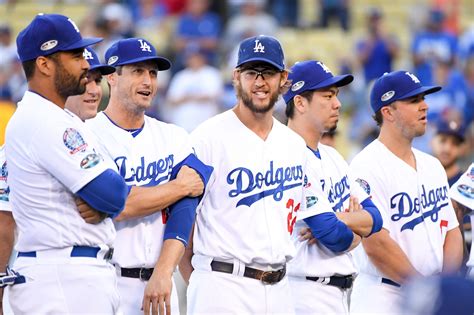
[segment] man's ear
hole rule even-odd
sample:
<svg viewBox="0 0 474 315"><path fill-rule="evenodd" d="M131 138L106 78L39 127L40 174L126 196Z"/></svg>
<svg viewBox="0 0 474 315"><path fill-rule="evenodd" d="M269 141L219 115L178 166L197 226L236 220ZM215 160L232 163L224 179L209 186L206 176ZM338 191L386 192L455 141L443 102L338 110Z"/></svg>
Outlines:
<svg viewBox="0 0 474 315"><path fill-rule="evenodd" d="M393 113L394 109L392 106L385 106L380 109L383 119L387 121L392 122L395 120Z"/></svg>
<svg viewBox="0 0 474 315"><path fill-rule="evenodd" d="M35 62L37 70L38 71L43 75L46 76L52 76L54 72L55 66L54 62L49 58L44 56L40 56L36 58Z"/></svg>

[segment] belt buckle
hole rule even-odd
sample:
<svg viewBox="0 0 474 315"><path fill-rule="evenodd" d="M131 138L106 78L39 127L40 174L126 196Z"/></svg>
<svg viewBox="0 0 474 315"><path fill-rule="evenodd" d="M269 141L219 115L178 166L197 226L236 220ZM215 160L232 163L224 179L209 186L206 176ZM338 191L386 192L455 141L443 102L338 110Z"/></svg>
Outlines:
<svg viewBox="0 0 474 315"><path fill-rule="evenodd" d="M274 279L267 279L267 278L272 276L273 275L273 271L263 271L261 278L260 276L260 281L265 284L273 284L276 282L272 280Z"/></svg>
<svg viewBox="0 0 474 315"><path fill-rule="evenodd" d="M143 281L145 281L143 277L143 270L145 269L141 268L140 267L139 274L139 279Z"/></svg>
<svg viewBox="0 0 474 315"><path fill-rule="evenodd" d="M353 282L354 282L354 278L351 276L347 276L346 278L345 276L344 289L348 289L352 288Z"/></svg>
<svg viewBox="0 0 474 315"><path fill-rule="evenodd" d="M110 247L107 252L106 252L104 256L104 260L108 261L112 259L114 251L114 248Z"/></svg>

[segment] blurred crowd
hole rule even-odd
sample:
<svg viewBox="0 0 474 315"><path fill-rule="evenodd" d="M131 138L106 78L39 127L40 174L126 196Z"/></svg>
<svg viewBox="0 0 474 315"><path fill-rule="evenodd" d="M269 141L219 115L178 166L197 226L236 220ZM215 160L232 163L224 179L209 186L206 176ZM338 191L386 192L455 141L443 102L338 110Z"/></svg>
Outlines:
<svg viewBox="0 0 474 315"><path fill-rule="evenodd" d="M338 61L338 69L332 69L336 74L351 73L356 76L355 83L340 91L344 114L348 122L346 130L328 135L328 139L343 137L351 143L351 151L345 152L348 158L377 136L378 130L370 116L367 95L371 82L384 73L393 70L396 64L402 64L418 76L423 84L444 86L441 92L428 96L430 126L426 135L415 142L415 147L433 154L433 142L440 126L451 125L460 147L456 160L460 159L462 165L468 165L473 158L474 82L474 25L460 25L461 0L428 0L410 17L411 25L400 25L400 32L409 32L410 39L409 52L403 52L398 34L389 34L383 24L390 19L380 7L365 7L363 25L355 25L351 15L356 1L344 0L316 0L315 23L309 23L302 18L301 1L271 0L127 0L117 1L109 0L93 1L86 1L91 8L82 21L77 21L83 35L103 37L104 41L94 47L101 58L109 46L119 39L133 36L146 38L155 44L161 54L173 61L172 69L160 75L160 88L153 108L148 114L179 125L190 131L204 120L235 105L235 98L230 73L236 62L236 46L242 39L259 34L278 36L282 29L308 30L323 28L341 28L354 48ZM26 87L24 75L16 55L15 36L11 26L3 22L0 26L0 144L2 144L4 127ZM85 3L77 0L49 0L67 8L68 4ZM21 0L0 0L13 9ZM277 112L284 116L284 105L282 101L277 107ZM408 60L399 60L401 55L409 56ZM352 32L355 27L363 32ZM105 96L102 104L108 103Z"/></svg>

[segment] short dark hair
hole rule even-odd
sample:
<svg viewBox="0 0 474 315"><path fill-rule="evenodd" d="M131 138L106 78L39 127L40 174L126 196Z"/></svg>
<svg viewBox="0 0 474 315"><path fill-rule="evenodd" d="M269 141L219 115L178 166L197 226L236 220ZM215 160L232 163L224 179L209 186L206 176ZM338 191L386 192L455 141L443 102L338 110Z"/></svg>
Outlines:
<svg viewBox="0 0 474 315"><path fill-rule="evenodd" d="M379 109L372 117L375 121L377 125L377 126L381 127L383 123L383 115L382 117L381 109Z"/></svg>
<svg viewBox="0 0 474 315"><path fill-rule="evenodd" d="M287 104L285 112L287 118L289 119L293 118L294 114L294 109L295 105L294 104L294 98L292 98ZM311 102L313 95L315 90L307 90L298 95L305 98L308 102Z"/></svg>
<svg viewBox="0 0 474 315"><path fill-rule="evenodd" d="M36 63L36 59L32 59L34 60L29 60L22 62L22 66L27 80L28 81L32 78L35 72Z"/></svg>

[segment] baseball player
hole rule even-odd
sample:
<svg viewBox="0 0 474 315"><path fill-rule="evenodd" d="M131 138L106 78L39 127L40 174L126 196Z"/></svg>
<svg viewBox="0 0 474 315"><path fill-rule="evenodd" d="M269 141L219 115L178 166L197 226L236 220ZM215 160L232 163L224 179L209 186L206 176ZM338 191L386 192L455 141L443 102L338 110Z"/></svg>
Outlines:
<svg viewBox="0 0 474 315"><path fill-rule="evenodd" d="M13 248L15 223L11 212L11 208L9 200L9 187L7 182L8 174L7 165L5 155L4 146L0 146L0 314L3 314L3 293L5 284L4 282L8 276L7 272L7 268L11 253Z"/></svg>
<svg viewBox="0 0 474 315"><path fill-rule="evenodd" d="M81 95L70 96L66 101L65 106L69 113L77 115L82 120L88 119L94 117L97 113L97 109L102 96L102 89L100 83L103 75L114 72L115 68L101 64L95 52L90 48L85 48L83 55L88 62L90 66L87 76L88 82L86 85L86 91ZM6 270L13 247L15 224L11 212L11 208L9 200L9 188L7 182L8 173L6 160L3 145L0 149L0 163L1 167L0 186L0 225L2 228L0 230L0 264L2 272L0 276L8 276ZM97 212L90 212L85 222L98 222L103 220L104 216ZM2 299L3 288L0 288L0 311Z"/></svg>
<svg viewBox="0 0 474 315"><path fill-rule="evenodd" d="M215 168L197 213L193 242L193 256L189 249L180 266L185 280L189 278L188 297L188 313L195 313L294 313L289 283L286 274L286 263L295 255L291 238L297 218L305 219L314 234L318 234L318 228L326 234L322 236L322 241L330 239L336 229L323 227L311 223L315 215L331 209L322 191L318 181L313 181L314 175L306 167L310 154L302 138L272 117L274 104L282 92L288 88L288 72L285 68L283 51L279 42L273 37L262 35L248 38L240 43L237 66L233 73L233 81L238 99L237 105L232 109L208 120L198 127L191 135L196 153L206 164L213 165ZM348 248L354 240L353 233L344 226L335 225L342 229ZM310 202L302 202L306 197Z"/></svg>
<svg viewBox="0 0 474 315"><path fill-rule="evenodd" d="M458 220L461 219L460 224L462 224L462 218L467 214L469 215L471 222L471 227L474 222L474 162L469 167L453 185L451 186L449 194L453 202L453 206L458 214ZM467 276L474 279L474 253L472 249L472 241L471 243L471 248L468 261L467 261L466 265L468 269L467 272Z"/></svg>
<svg viewBox="0 0 474 315"><path fill-rule="evenodd" d="M319 143L323 133L335 129L338 121L341 104L337 97L340 87L348 84L354 80L352 75L333 76L328 67L320 61L308 60L294 64L290 70L289 78L292 82L292 86L284 96L287 107L288 127L303 137L311 154L310 166L314 167L320 178L320 183L333 212L327 212L319 216L320 225L329 225L339 219L351 229L357 242L351 244L343 242L343 238L334 246L327 247L317 241L313 246L309 241L302 242L297 232L292 235L297 251L296 255L289 265L288 273L294 301L296 314L321 313L349 314L348 291L351 287L356 273L356 268L350 250L359 244L360 239L380 230L382 226L382 219L380 213L364 190L357 184L352 182L348 175L348 165L340 154L333 148ZM309 226L302 220L298 220L295 226L296 232ZM345 212L348 208L352 212Z"/></svg>
<svg viewBox="0 0 474 315"><path fill-rule="evenodd" d="M83 121L93 118L97 115L98 108L102 98L103 93L101 84L102 80L102 76L108 75L115 72L115 68L109 65L101 64L99 58L94 50L90 47L84 49L83 55L85 60L89 63L90 67L87 75L88 83L87 81L85 92L80 95L69 96L65 104L65 108L79 117Z"/></svg>
<svg viewBox="0 0 474 315"><path fill-rule="evenodd" d="M117 231L113 261L119 273L118 283L121 299L121 308L125 314L134 314L149 313L178 312L178 303L176 290L172 290L173 285L172 274L181 258L188 240L194 220L198 196L202 194L209 168L205 167L194 155L186 132L182 128L156 120L145 115L145 110L150 107L157 90L157 72L169 69L171 64L167 59L159 56L151 43L141 38L129 38L117 42L108 49L105 56L108 64L114 67L118 70L107 77L110 88L110 99L106 110L87 122L100 140L108 154L115 162L119 172L131 188L125 209L116 219L115 224ZM181 206L176 206L176 201L180 201Z"/></svg>
<svg viewBox="0 0 474 315"><path fill-rule="evenodd" d="M15 314L78 313L112 314L118 310L119 302L114 268L109 262L115 230L111 219L119 214L125 205L128 189L122 177L109 167L107 161L103 159L94 137L78 117L63 109L67 98L72 95L82 94L85 90L89 65L83 56L84 47L101 41L95 38L82 38L76 24L66 16L54 14L40 14L17 36L17 48L28 82L28 89L8 125L6 133L6 155L8 162L11 207L18 231L18 238L15 248L19 252L14 264L14 284L8 287L11 307ZM79 198L108 217L96 224L89 224L80 215L75 203L75 198Z"/></svg>
<svg viewBox="0 0 474 315"><path fill-rule="evenodd" d="M442 87L434 86L423 86L415 75L407 71L396 71L384 75L377 79L371 91L370 100L375 120L380 127L379 137L362 150L353 160L350 166L350 170L357 182L364 188L380 211L383 218L383 228L380 232L362 240L363 247L356 249L356 257L360 272L355 282L351 298L351 313L388 313L393 312L400 298L400 288L410 277L455 272L459 269L462 257L462 239L455 214L448 194L449 188L443 167L437 159L411 147L413 139L423 135L426 129L428 106L424 99L425 95L439 91Z"/></svg>

